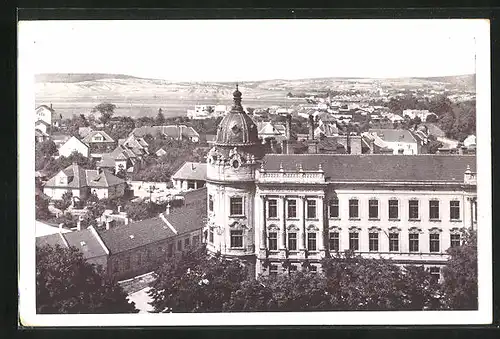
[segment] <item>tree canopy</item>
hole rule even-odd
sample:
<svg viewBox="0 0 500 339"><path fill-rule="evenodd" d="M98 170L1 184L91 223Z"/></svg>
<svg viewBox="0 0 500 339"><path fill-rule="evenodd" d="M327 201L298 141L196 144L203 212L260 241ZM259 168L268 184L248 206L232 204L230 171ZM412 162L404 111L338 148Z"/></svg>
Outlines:
<svg viewBox="0 0 500 339"><path fill-rule="evenodd" d="M36 305L37 313L48 314L82 314L131 313L137 312L134 303L129 302L125 293L121 287L115 283L105 279L101 268L87 262L77 248L63 248L58 245L54 247L48 246L36 247Z"/></svg>
<svg viewBox="0 0 500 339"><path fill-rule="evenodd" d="M111 103L103 102L94 107L92 110L93 113L100 113L100 119L104 126L106 126L106 125L114 114L116 107L116 105Z"/></svg>

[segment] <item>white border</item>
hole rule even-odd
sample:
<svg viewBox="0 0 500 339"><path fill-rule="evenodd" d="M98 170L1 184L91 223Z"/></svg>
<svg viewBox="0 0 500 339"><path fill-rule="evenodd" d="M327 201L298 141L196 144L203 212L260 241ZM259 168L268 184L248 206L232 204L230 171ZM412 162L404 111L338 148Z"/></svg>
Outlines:
<svg viewBox="0 0 500 339"><path fill-rule="evenodd" d="M203 326L230 325L367 325L474 324L488 324L492 322L492 257L491 234L491 151L490 137L491 133L490 80L490 42L489 21L485 19L467 19L470 23L470 29L477 30L477 63L476 76L477 86L477 161L478 181L478 224L480 228L478 232L479 280L479 309L475 311L412 311L364 312L307 312L273 313L223 313L183 314L137 314L113 315L35 315L35 272L34 187L34 141L32 127L32 118L34 107L34 65L38 56L31 52L34 42L25 26L21 22L18 27L18 91L19 95L18 100L18 153L19 179L19 304L20 324L24 326Z"/></svg>

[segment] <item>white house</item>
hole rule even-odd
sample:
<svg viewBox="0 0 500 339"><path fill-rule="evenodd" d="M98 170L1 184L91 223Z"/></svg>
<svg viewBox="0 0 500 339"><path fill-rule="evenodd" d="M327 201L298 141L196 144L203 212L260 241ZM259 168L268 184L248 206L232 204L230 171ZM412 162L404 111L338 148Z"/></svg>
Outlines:
<svg viewBox="0 0 500 339"><path fill-rule="evenodd" d="M49 128L51 125L44 120L40 119L35 122L35 129L37 129L41 131L45 134L48 134Z"/></svg>
<svg viewBox="0 0 500 339"><path fill-rule="evenodd" d="M476 136L474 135L469 135L463 142L464 146L468 148L475 148L476 146Z"/></svg>
<svg viewBox="0 0 500 339"><path fill-rule="evenodd" d="M417 141L413 135L407 130L401 129L371 129L367 132L372 138L375 137L375 143L377 143L393 150L393 154L414 155L419 154L419 146Z"/></svg>
<svg viewBox="0 0 500 339"><path fill-rule="evenodd" d="M89 150L89 146L84 143L74 136L72 136L69 140L64 143L59 149L59 155L62 156L68 157L69 156L74 152L78 152L79 153L85 157L89 157L90 153Z"/></svg>
<svg viewBox="0 0 500 339"><path fill-rule="evenodd" d="M41 120L45 121L50 127L52 125L58 127L60 124L61 116L58 116L55 112L52 107L52 104L50 104L50 107L45 105L41 105L36 108L35 111L35 121Z"/></svg>
<svg viewBox="0 0 500 339"><path fill-rule="evenodd" d="M175 188L180 191L185 191L187 190L200 188L205 186L207 166L206 163L185 162L172 176L172 182Z"/></svg>

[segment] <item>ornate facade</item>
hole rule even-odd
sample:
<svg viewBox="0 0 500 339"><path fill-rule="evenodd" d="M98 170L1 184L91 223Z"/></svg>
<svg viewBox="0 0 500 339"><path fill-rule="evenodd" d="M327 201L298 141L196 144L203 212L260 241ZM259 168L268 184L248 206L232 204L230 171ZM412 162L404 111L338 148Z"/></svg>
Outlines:
<svg viewBox="0 0 500 339"><path fill-rule="evenodd" d="M219 126L216 141L207 158L207 224L204 232L208 250L229 257L239 257L255 265L256 274L274 274L305 269L317 272L320 268L320 260L326 256L349 249L364 256L391 258L401 264L422 264L438 268L447 261L447 248L460 244L462 228L476 227L476 191L475 156L443 155L401 155L269 154L264 156L262 143L258 138L256 125L241 108L241 94L237 89L234 93L234 106Z"/></svg>

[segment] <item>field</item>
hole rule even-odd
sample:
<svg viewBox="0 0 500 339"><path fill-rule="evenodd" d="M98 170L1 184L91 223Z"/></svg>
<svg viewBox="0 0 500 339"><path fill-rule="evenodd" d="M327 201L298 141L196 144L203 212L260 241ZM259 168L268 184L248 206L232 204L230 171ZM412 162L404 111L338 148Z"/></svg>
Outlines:
<svg viewBox="0 0 500 339"><path fill-rule="evenodd" d="M44 74L36 76L36 105L52 103L54 109L65 117L70 117L74 114L88 114L94 106L105 101L113 103L117 106L116 114L135 117L155 115L161 107L166 116L185 116L187 109L193 109L195 104L215 104L230 105L232 101L232 93L234 89L234 83L222 82L218 83L202 82L173 82L164 80L136 78L131 76L107 74ZM240 89L243 94L243 105L256 108L276 105L289 106L293 104L295 100L290 100L285 97L288 92L300 92L328 88L335 90L359 89L372 90L378 87L407 88L420 88L428 86L446 86L470 88L471 76L460 76L437 79L430 78L398 79L363 79L331 78L288 80L270 80L254 82L240 82Z"/></svg>

